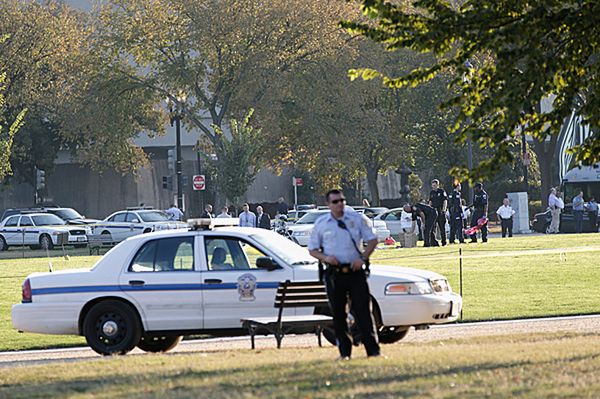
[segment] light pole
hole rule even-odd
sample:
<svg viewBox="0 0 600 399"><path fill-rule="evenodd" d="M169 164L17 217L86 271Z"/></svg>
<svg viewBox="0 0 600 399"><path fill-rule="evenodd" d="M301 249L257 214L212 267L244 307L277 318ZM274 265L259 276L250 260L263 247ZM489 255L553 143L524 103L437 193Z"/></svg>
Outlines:
<svg viewBox="0 0 600 399"><path fill-rule="evenodd" d="M175 169L177 185L177 207L183 211L183 193L182 170L181 147L181 120L183 112L183 105L186 99L185 93L180 93L174 102L169 96L167 103L169 108L170 120L171 126L175 125L176 131L176 160Z"/></svg>

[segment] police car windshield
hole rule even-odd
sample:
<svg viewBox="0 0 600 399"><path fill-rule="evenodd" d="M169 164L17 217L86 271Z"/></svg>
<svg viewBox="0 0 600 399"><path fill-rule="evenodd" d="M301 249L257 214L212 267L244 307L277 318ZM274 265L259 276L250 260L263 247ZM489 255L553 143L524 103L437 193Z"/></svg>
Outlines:
<svg viewBox="0 0 600 399"><path fill-rule="evenodd" d="M326 210L328 211L321 211L309 212L307 213L298 220L295 224L314 224L318 218L328 213L330 211Z"/></svg>
<svg viewBox="0 0 600 399"><path fill-rule="evenodd" d="M162 212L158 211L147 211L143 212L139 212L139 216L143 222L154 222L169 221L169 219L168 215Z"/></svg>
<svg viewBox="0 0 600 399"><path fill-rule="evenodd" d="M78 213L78 212L72 209L66 208L68 209L61 209L55 210L49 209L48 212L49 212L56 215L64 220L84 219L83 218L83 216Z"/></svg>
<svg viewBox="0 0 600 399"><path fill-rule="evenodd" d="M32 216L33 221L35 225L36 226L59 225L65 225L65 221L61 219L55 215L49 214L45 215L40 215Z"/></svg>
<svg viewBox="0 0 600 399"><path fill-rule="evenodd" d="M281 235L274 233L270 234L251 234L250 236L259 243L273 252L280 258L290 265L304 265L316 263L316 260L308 253L307 249L298 245Z"/></svg>

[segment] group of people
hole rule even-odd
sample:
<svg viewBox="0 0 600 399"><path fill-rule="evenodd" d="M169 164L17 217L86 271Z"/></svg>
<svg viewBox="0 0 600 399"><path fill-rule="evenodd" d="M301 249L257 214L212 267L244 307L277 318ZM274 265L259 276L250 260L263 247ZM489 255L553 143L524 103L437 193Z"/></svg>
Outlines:
<svg viewBox="0 0 600 399"><path fill-rule="evenodd" d="M581 190L573 197L572 204L574 225L576 233L583 233L583 226L584 214L587 210L592 231L598 231L598 220L599 206L594 197L592 196L586 205L584 199L584 194ZM562 193L555 188L552 188L548 198L548 207L551 213L551 222L546 233L553 234L559 233L560 229L560 216L564 209L565 205L564 201L562 197Z"/></svg>
<svg viewBox="0 0 600 399"><path fill-rule="evenodd" d="M256 206L256 213L251 211L248 203L244 203L242 207L242 212L238 215L240 227L254 227L266 229L271 229L271 218L269 214L265 212L262 206ZM207 204L203 213L201 214L200 218L230 218L232 217L229 212L229 208L225 206L222 208L221 213L215 216L213 213L213 208L211 204ZM278 214L288 214L288 207L283 198L279 198L278 202L277 211Z"/></svg>

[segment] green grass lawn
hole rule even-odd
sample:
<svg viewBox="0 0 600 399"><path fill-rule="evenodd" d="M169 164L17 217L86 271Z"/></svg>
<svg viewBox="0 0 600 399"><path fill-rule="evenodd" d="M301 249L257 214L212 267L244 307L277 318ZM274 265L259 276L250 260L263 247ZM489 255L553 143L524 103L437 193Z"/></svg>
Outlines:
<svg viewBox="0 0 600 399"><path fill-rule="evenodd" d="M0 374L0 397L25 398L67 397L72 398L228 398L352 398L359 397L382 398L479 398L514 397L534 399L548 397L597 398L600 391L600 334L562 334L511 335L449 340L425 343L404 343L385 347L387 358L366 359L362 350L356 351L354 359L348 362L336 362L337 350L331 346L312 350L293 348L165 355L132 355L86 361L31 366L25 365L3 370Z"/></svg>
<svg viewBox="0 0 600 399"><path fill-rule="evenodd" d="M600 279L600 234L527 236L510 239L492 239L488 244L467 244L460 246L463 250L463 275L464 321L596 313L600 313L600 291L597 286ZM10 308L12 304L20 302L20 287L25 277L32 272L44 272L48 270L48 262L51 261L55 270L73 268L90 267L98 260L99 256L72 256L67 260L63 258L0 259L0 351L84 344L84 339L80 337L20 334L13 330L10 318ZM459 292L459 272L458 245L438 248L390 249L378 250L374 257L374 263L401 265L436 271L448 277L455 292Z"/></svg>

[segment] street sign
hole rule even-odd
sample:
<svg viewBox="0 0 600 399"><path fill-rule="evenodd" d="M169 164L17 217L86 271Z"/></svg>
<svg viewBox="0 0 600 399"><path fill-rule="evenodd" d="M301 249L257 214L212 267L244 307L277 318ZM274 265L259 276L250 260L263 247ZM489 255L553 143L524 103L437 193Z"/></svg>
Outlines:
<svg viewBox="0 0 600 399"><path fill-rule="evenodd" d="M294 177L293 180L293 185L296 186L303 186L303 182L304 183L302 178L298 178Z"/></svg>
<svg viewBox="0 0 600 399"><path fill-rule="evenodd" d="M194 175L193 178L193 190L205 190L206 188L205 175Z"/></svg>

